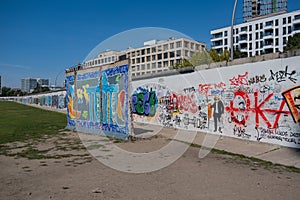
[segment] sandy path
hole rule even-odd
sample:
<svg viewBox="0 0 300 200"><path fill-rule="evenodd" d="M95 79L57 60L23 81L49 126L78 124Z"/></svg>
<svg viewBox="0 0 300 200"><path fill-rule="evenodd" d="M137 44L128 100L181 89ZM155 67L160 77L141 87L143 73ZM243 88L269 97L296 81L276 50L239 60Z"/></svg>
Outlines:
<svg viewBox="0 0 300 200"><path fill-rule="evenodd" d="M298 199L300 194L300 173L291 172L281 167L267 167L258 163L231 156L221 154L211 153L202 160L197 157L199 149L195 147L191 147L181 158L171 165L165 168L155 172L140 174L129 174L116 171L105 166L97 160L89 156L84 156L84 160L81 156L72 156L64 158L54 159L31 159L0 155L0 164L1 168L0 173L0 200L11 199L35 199L39 200L46 199L70 200L81 199L128 199L132 200L151 199L234 199L270 199L274 200L279 199ZM168 142L166 139L160 137L148 140L117 144L125 149L138 149L142 148L149 149L156 148ZM76 150L73 149L63 152L73 154L86 154L87 150L81 149ZM42 147L53 146L53 138L36 145ZM73 134L65 137L70 137L68 142L79 139ZM55 154L59 150L53 150L49 153Z"/></svg>

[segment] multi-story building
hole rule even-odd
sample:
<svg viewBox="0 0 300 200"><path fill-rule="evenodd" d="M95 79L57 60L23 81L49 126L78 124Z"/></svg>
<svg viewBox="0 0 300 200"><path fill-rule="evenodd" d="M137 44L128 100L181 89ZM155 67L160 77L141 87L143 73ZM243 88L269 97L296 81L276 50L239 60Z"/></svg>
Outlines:
<svg viewBox="0 0 300 200"><path fill-rule="evenodd" d="M183 59L188 59L196 52L201 52L205 49L206 45L205 44L191 39L183 38L170 38L167 40L161 40L163 41L154 40L146 41L142 47L138 48L129 48L125 50L120 52L116 51L111 51L98 54L98 58L84 62L83 65L84 68L88 67L99 66L113 63L120 60L129 59L132 67L132 76L137 76L146 74L157 73L168 70L172 67L182 63Z"/></svg>
<svg viewBox="0 0 300 200"><path fill-rule="evenodd" d="M132 67L132 76L136 76L153 73L158 73L164 71L168 71L172 67L176 65L181 63L183 59L188 59L196 52L201 52L206 48L205 44L195 41L191 39L183 38L171 38L166 41L161 41L153 40L144 42L144 46L139 48L133 49L128 49L126 53L128 58L130 58L130 63Z"/></svg>
<svg viewBox="0 0 300 200"><path fill-rule="evenodd" d="M33 78L26 78L21 80L21 90L24 92L32 92L38 85L38 84L43 87L49 87L49 79Z"/></svg>
<svg viewBox="0 0 300 200"><path fill-rule="evenodd" d="M111 64L118 60L118 56L119 52L117 51L111 50L107 50L109 51L103 52L98 54L97 58L92 60L89 60L83 63L83 67L86 68L96 66L100 66L104 65Z"/></svg>
<svg viewBox="0 0 300 200"><path fill-rule="evenodd" d="M241 52L247 53L248 57L268 53L283 52L289 38L290 37L297 33L300 33L300 9L292 12L281 12L273 13L268 15L257 17L240 24L234 25L233 33L233 37L232 37L231 32L231 26L214 30L211 31L212 38L211 36L212 49L216 49L219 54L224 50L230 50L231 43L231 39L233 38L233 41L234 49L240 49Z"/></svg>
<svg viewBox="0 0 300 200"><path fill-rule="evenodd" d="M283 11L287 11L287 4L288 0L244 0L243 3L243 13L244 21L247 21L254 18L261 16Z"/></svg>

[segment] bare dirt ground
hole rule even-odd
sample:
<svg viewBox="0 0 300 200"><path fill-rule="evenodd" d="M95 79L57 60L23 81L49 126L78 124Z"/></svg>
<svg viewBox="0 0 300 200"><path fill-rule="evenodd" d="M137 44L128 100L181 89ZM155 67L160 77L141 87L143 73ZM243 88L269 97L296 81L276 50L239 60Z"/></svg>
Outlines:
<svg viewBox="0 0 300 200"><path fill-rule="evenodd" d="M273 166L247 159L218 153L211 153L203 159L198 159L198 147L190 147L181 158L171 165L158 171L140 174L132 174L120 172L109 168L93 158L81 144L76 133L69 132L55 137L46 137L42 139L25 143L13 143L6 146L0 156L0 189L0 200L11 199L35 199L39 200L50 199L66 200L113 199L122 199L137 200L146 199L228 199L232 200L243 199L299 199L300 191L300 174L280 166ZM142 148L146 152L160 147L169 141L159 136L155 138L139 140L134 142L122 142L117 145L123 148L139 152Z"/></svg>

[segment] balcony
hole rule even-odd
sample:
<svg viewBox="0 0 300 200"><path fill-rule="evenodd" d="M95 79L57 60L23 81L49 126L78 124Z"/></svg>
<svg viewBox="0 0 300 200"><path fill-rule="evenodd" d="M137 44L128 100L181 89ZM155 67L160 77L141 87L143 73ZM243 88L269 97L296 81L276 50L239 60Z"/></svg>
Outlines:
<svg viewBox="0 0 300 200"><path fill-rule="evenodd" d="M293 24L300 24L300 15L296 16L295 16L293 20Z"/></svg>
<svg viewBox="0 0 300 200"><path fill-rule="evenodd" d="M263 37L263 39L270 39L274 37L274 33L272 32L266 32Z"/></svg>
<svg viewBox="0 0 300 200"><path fill-rule="evenodd" d="M215 41L220 40L223 38L223 34L213 34L211 38L211 41Z"/></svg>
<svg viewBox="0 0 300 200"><path fill-rule="evenodd" d="M273 49L274 45L274 43L265 43L263 49Z"/></svg>

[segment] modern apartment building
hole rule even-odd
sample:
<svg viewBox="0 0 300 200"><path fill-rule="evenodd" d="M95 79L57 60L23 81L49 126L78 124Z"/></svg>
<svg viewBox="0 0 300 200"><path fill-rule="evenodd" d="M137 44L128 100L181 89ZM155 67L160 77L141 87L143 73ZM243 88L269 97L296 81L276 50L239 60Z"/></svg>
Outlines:
<svg viewBox="0 0 300 200"><path fill-rule="evenodd" d="M104 65L113 63L120 60L129 59L132 67L132 76L137 76L146 74L157 73L169 70L171 67L182 63L183 59L188 59L196 52L201 52L205 49L206 45L205 44L191 39L183 38L168 38L170 39L161 41L155 40L146 41L142 47L138 48L129 48L120 52L116 51L110 51L99 53L97 58L84 62L83 65L84 68Z"/></svg>
<svg viewBox="0 0 300 200"><path fill-rule="evenodd" d="M248 57L268 53L283 52L289 38L290 37L297 33L300 33L300 9L292 12L285 12L285 11L274 13L268 15L257 17L240 24L234 25L233 34L233 39L234 49L238 48L243 52L247 53ZM232 37L231 32L231 28L230 26L218 29L211 31L211 38L212 48L217 50L218 53L220 53L224 50L230 50L231 39Z"/></svg>
<svg viewBox="0 0 300 200"><path fill-rule="evenodd" d="M41 86L45 87L49 87L49 79L33 78L26 78L21 80L21 90L24 92L31 92L36 88L38 84Z"/></svg>

